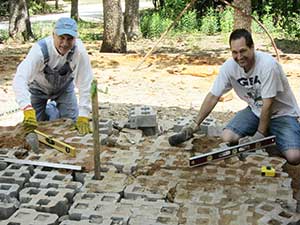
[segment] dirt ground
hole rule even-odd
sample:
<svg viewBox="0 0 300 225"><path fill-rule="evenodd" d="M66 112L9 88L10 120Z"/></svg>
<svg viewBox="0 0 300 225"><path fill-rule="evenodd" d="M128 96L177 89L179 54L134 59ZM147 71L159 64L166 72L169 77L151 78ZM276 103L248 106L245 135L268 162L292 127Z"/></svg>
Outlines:
<svg viewBox="0 0 300 225"><path fill-rule="evenodd" d="M156 108L162 118L176 118L180 116L195 116L202 102L218 72L220 65L230 56L228 47L222 36L204 37L198 36L191 41L191 37L174 38L163 41L152 55L136 70L137 65L141 62L143 57L153 45L155 41L147 40L140 40L136 42L128 43L128 54L112 54L99 52L101 42L86 43L91 60L95 77L98 81L100 107L105 108L105 104L112 104L116 107L108 113L110 117L118 120L127 118L128 108L133 105L150 105ZM4 44L0 45L0 93L1 113L6 112L16 107L11 85L14 74L17 66L25 56L31 44L11 44L9 46ZM1 135L0 147L12 147L25 144L14 135L10 136L17 129L16 125L22 121L22 114L18 112L9 115L0 117ZM290 54L280 51L282 64L298 102L300 103L300 68L300 54ZM233 116L236 111L241 109L246 105L233 93L229 93L217 106L212 114L217 119L225 123ZM217 146L221 141L215 138L207 138L198 143L197 151L204 152ZM287 166L286 169L293 178L294 189L300 187L299 167ZM265 39L259 41L255 44L258 49L274 53L273 49L267 44ZM6 135L5 130L9 130L9 135Z"/></svg>

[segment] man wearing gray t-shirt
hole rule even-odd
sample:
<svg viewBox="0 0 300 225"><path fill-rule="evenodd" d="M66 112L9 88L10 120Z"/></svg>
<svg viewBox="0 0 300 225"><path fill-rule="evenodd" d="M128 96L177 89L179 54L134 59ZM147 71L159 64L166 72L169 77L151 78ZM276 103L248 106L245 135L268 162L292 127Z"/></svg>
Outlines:
<svg viewBox="0 0 300 225"><path fill-rule="evenodd" d="M259 51L255 51L252 36L246 29L237 29L231 33L229 41L232 57L223 64L210 92L206 96L195 121L198 127L214 108L221 96L230 90L233 89L240 98L249 104L246 108L238 112L225 128L222 134L223 141L234 144L238 143L239 139L246 136L251 136L251 140L256 140L269 135L276 135L276 148L287 160L291 164L295 165L300 164L300 126L298 119L300 112L298 105L289 85L287 78L280 65L273 57L268 54Z"/></svg>

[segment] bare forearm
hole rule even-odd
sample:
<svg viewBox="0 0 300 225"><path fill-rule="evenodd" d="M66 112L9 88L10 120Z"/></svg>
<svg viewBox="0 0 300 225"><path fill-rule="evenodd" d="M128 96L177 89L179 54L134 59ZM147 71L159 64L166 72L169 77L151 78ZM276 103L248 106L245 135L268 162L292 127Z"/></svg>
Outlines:
<svg viewBox="0 0 300 225"><path fill-rule="evenodd" d="M202 104L199 112L195 120L196 124L199 126L204 119L209 115L214 108L218 101L220 97L212 95L211 93L208 93L204 100Z"/></svg>
<svg viewBox="0 0 300 225"><path fill-rule="evenodd" d="M258 131L262 134L266 136L268 132L268 129L270 121L271 115L271 111L273 99L264 99L263 101L263 105L260 117L260 123L259 121Z"/></svg>

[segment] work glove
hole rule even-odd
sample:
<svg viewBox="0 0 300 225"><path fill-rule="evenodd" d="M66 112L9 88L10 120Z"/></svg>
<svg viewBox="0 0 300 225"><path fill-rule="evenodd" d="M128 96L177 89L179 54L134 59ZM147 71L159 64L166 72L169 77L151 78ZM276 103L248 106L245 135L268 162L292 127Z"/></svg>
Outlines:
<svg viewBox="0 0 300 225"><path fill-rule="evenodd" d="M88 118L83 116L79 116L77 119L75 126L79 133L79 134L84 135L85 135L91 132L89 125L89 120Z"/></svg>
<svg viewBox="0 0 300 225"><path fill-rule="evenodd" d="M28 109L27 109L23 111L24 116L23 125L26 134L33 132L34 132L34 131L37 127L36 113L34 109L32 108Z"/></svg>
<svg viewBox="0 0 300 225"><path fill-rule="evenodd" d="M239 144L243 144L249 142L255 141L261 139L265 137L263 134L258 131L256 131L256 133L252 136L248 136L244 137L239 140Z"/></svg>

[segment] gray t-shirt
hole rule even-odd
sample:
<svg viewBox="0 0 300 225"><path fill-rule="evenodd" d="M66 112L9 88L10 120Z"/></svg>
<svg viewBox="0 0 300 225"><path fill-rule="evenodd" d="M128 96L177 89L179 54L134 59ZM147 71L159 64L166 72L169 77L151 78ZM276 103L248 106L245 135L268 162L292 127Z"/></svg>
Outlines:
<svg viewBox="0 0 300 225"><path fill-rule="evenodd" d="M274 118L285 115L296 117L300 116L300 111L294 95L291 90L286 76L280 64L270 55L259 51L255 51L255 65L251 70L246 73L234 60L233 58L229 59L223 64L210 92L216 96L221 96L233 88L237 95L248 104L256 116L260 117L262 105L262 99L275 97L273 102L272 111L272 118Z"/></svg>

